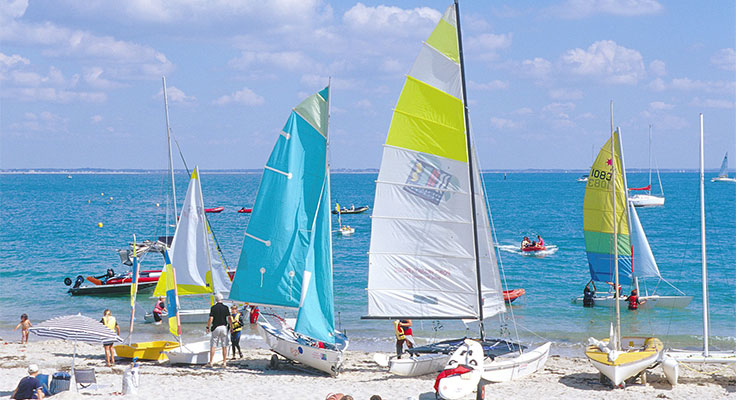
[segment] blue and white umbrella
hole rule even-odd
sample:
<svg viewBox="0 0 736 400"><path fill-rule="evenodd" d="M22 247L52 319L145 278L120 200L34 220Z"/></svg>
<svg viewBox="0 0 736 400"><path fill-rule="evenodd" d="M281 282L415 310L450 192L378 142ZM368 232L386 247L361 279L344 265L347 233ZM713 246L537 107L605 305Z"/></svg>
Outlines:
<svg viewBox="0 0 736 400"><path fill-rule="evenodd" d="M74 347L72 373L72 377L74 374L74 370L76 354L76 345L77 341L94 344L111 343L121 343L124 341L115 332L108 328L99 321L79 314L57 317L50 319L30 328L30 332L37 334L39 336L74 341Z"/></svg>

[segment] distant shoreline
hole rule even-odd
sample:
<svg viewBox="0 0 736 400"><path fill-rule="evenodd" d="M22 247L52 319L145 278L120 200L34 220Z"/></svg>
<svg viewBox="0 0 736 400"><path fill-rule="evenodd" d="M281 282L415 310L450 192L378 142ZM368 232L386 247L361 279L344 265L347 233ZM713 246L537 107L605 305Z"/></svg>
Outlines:
<svg viewBox="0 0 736 400"><path fill-rule="evenodd" d="M48 169L40 168L38 169L6 169L0 170L0 175L24 175L29 174L66 175L85 175L140 174L159 174L168 173L168 170L152 169L154 170L138 169L93 169L89 168L71 169ZM583 174L589 172L589 170L575 169L531 169L515 170L511 169L507 170L487 169L482 171L483 173L506 174L552 173ZM203 174L261 174L263 169L219 169L211 170L199 169ZM331 169L332 174L377 174L379 169ZM700 170L694 169L661 169L659 173L696 173ZM633 169L626 170L630 173L646 173L649 169ZM174 174L188 174L184 169L175 169ZM706 169L705 173L717 173L719 169Z"/></svg>

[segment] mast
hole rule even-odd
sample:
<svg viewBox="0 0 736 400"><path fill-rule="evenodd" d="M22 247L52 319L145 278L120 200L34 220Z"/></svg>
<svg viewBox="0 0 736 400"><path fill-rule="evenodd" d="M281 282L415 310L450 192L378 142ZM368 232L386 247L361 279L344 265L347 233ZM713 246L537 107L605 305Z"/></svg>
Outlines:
<svg viewBox="0 0 736 400"><path fill-rule="evenodd" d="M174 220L176 226L178 223L178 214L176 198L176 193L174 175L173 163L171 145L170 125L169 120L169 113L167 97L166 83L165 76L162 77L163 87L163 92L165 107L166 127L167 135L169 166L170 177L171 181L173 205L174 209Z"/></svg>
<svg viewBox="0 0 736 400"><path fill-rule="evenodd" d="M616 215L616 193L615 189L616 181L615 158L615 150L616 142L613 138L613 100L610 103L611 127L612 134L611 147L611 162L612 170L611 174L612 180L613 220L613 236L614 258L614 274L615 278L614 283L614 293L616 316L615 345L615 350L621 350L620 335L621 331L620 322L619 284L618 253L618 239ZM617 128L616 133L620 134Z"/></svg>
<svg viewBox="0 0 736 400"><path fill-rule="evenodd" d="M649 124L649 183L649 192L650 196L652 192L651 189L651 164L652 154L651 150L652 144L652 139L651 134L652 126L653 125Z"/></svg>
<svg viewBox="0 0 736 400"><path fill-rule="evenodd" d="M708 301L706 246L705 216L704 175L704 145L703 114L700 112L700 175L699 182L700 188L701 240L701 253L702 275L703 310L703 344L704 348L703 355L709 357L709 324Z"/></svg>
<svg viewBox="0 0 736 400"><path fill-rule="evenodd" d="M479 250L477 240L477 229L476 216L475 195L472 151L467 102L466 85L462 39L459 8L458 0L454 0L456 19L458 46L461 76L465 130L467 147L468 164L471 211L471 221L473 229L473 237L474 255L476 267L476 277L478 301L478 315L480 326L480 339L484 340L485 336L484 327L483 302Z"/></svg>

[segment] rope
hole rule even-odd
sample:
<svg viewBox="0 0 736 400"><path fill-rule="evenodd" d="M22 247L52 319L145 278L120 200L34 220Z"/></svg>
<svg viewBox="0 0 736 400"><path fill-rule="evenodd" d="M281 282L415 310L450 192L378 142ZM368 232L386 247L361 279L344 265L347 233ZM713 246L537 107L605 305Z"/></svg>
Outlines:
<svg viewBox="0 0 736 400"><path fill-rule="evenodd" d="M720 373L727 369L731 368L731 364L727 364L722 368L713 372L703 371L705 370L699 370L691 367L684 362L678 361L678 364L681 365L687 369L691 371L697 372L702 374L711 375L715 375ZM702 363L706 365L706 362Z"/></svg>

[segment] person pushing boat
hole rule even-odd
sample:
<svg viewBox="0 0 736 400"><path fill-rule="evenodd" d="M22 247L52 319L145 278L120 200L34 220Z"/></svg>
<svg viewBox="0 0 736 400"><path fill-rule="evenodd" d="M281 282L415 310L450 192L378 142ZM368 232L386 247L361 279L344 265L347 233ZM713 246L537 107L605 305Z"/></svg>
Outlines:
<svg viewBox="0 0 736 400"><path fill-rule="evenodd" d="M414 348L414 341L412 331L412 321L407 319L405 320L394 320L394 332L397 340L396 345L397 358L401 358L403 351L403 346L405 342L408 349Z"/></svg>

